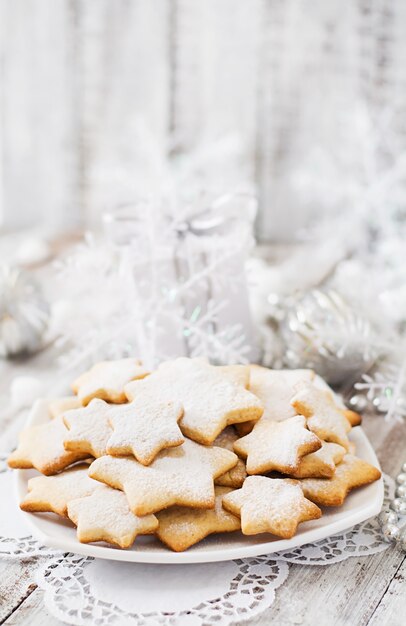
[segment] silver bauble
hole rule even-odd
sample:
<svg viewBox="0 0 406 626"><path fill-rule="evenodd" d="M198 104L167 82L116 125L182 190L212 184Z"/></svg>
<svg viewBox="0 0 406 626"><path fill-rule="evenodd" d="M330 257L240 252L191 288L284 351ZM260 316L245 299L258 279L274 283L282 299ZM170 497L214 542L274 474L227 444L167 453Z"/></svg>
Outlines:
<svg viewBox="0 0 406 626"><path fill-rule="evenodd" d="M397 497L402 498L406 498L406 484L401 484L396 488L396 492L395 493Z"/></svg>
<svg viewBox="0 0 406 626"><path fill-rule="evenodd" d="M332 290L314 290L292 298L279 327L286 347L285 358L286 365L292 368L312 368L331 384L340 384L358 378L370 368L377 356L373 346L371 325L369 321L349 306L338 293Z"/></svg>
<svg viewBox="0 0 406 626"><path fill-rule="evenodd" d="M390 508L401 516L406 515L406 499L397 497L390 503Z"/></svg>
<svg viewBox="0 0 406 626"><path fill-rule="evenodd" d="M378 519L378 521L381 526L384 526L388 524L395 525L397 524L398 520L398 516L396 512L391 510L384 510L379 514Z"/></svg>
<svg viewBox="0 0 406 626"><path fill-rule="evenodd" d="M39 349L42 345L44 334L48 326L49 316L49 307L39 287L29 274L17 268L1 265L0 270L0 357L12 357L24 353L32 353Z"/></svg>
<svg viewBox="0 0 406 626"><path fill-rule="evenodd" d="M387 524L382 527L382 533L384 541L389 543L393 541L397 541L400 535L400 530L396 525L392 524Z"/></svg>
<svg viewBox="0 0 406 626"><path fill-rule="evenodd" d="M406 484L406 472L400 472L396 478L396 482L398 485L402 485Z"/></svg>

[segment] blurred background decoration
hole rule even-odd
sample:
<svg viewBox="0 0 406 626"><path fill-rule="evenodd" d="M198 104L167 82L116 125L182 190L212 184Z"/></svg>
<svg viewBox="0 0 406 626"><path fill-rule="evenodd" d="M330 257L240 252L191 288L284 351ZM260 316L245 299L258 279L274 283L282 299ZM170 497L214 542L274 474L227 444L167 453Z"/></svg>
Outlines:
<svg viewBox="0 0 406 626"><path fill-rule="evenodd" d="M40 276L45 290L46 328L34 332L28 351L58 340L67 361L101 353L125 352L137 346L151 362L169 355L162 331L172 338L172 353L206 354L216 361L230 362L261 358L268 366L314 367L332 383L348 389L348 399L355 408L370 406L394 417L406 414L406 94L406 5L400 0L250 0L38 0L0 0L0 261ZM117 221L117 207L133 206L130 221ZM251 318L243 264L250 253L247 270ZM87 231L92 233L78 248L71 245ZM109 331L132 327L133 336ZM58 269L50 271L49 259L57 259ZM259 245L252 250L252 233Z"/></svg>
<svg viewBox="0 0 406 626"><path fill-rule="evenodd" d="M251 195L222 195L202 206L196 203L183 207L179 203L171 210L168 204L157 205L156 201L144 200L132 205L124 205L104 215L105 233L97 240L88 235L85 243L75 248L58 267L57 278L65 287L53 304L53 333L64 348L63 362L70 369L88 359L117 358L137 353L147 367L152 368L162 361L179 356L206 357L216 363L232 363L258 359L251 319L244 265L253 245L252 226L256 213L256 201Z"/></svg>

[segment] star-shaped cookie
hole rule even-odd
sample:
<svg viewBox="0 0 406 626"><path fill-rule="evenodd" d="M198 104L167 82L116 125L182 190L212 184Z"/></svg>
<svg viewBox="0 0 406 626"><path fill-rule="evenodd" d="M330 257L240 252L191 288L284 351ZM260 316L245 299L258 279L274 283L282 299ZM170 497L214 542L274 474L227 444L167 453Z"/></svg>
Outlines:
<svg viewBox="0 0 406 626"><path fill-rule="evenodd" d="M342 410L350 423L353 427L361 424L362 420L361 415L351 410L347 409L341 398L335 393L332 389L320 375L316 374L313 380L313 385L319 389L330 392L329 393L333 396L335 404L337 408ZM298 390L296 388L296 392L300 390L301 383Z"/></svg>
<svg viewBox="0 0 406 626"><path fill-rule="evenodd" d="M77 451L81 451L97 458L106 454L106 445L112 431L109 421L109 413L112 405L107 404L105 401L95 398L85 407L79 409L67 411L63 416L63 420L67 428L64 440L64 446L66 450Z"/></svg>
<svg viewBox="0 0 406 626"><path fill-rule="evenodd" d="M306 429L306 421L304 417L298 415L279 422L261 419L255 426L252 432L234 442L234 450L242 457L247 459L246 467L248 474L259 474L275 470L286 474L290 474L298 469L301 457L316 451L322 446L320 439L313 433Z"/></svg>
<svg viewBox="0 0 406 626"><path fill-rule="evenodd" d="M187 439L181 446L161 452L151 465L145 466L134 459L106 456L96 459L89 468L89 476L125 492L131 509L137 515L144 515L158 511L173 505L201 508L213 508L215 500L213 479L231 469L237 462L237 456L230 451L215 447L205 447Z"/></svg>
<svg viewBox="0 0 406 626"><path fill-rule="evenodd" d="M223 375L228 376L233 383L237 383L248 389L250 381L250 366L238 364L239 365L229 365L217 366L217 370Z"/></svg>
<svg viewBox="0 0 406 626"><path fill-rule="evenodd" d="M89 370L77 378L72 385L72 389L78 396L82 404L86 405L94 398L99 398L111 403L123 403L127 401L124 391L124 386L131 381L143 378L148 375L148 371L143 367L140 360L132 358L119 359L121 360L103 361L96 364Z"/></svg>
<svg viewBox="0 0 406 626"><path fill-rule="evenodd" d="M264 412L260 420L268 419L274 421L282 421L296 415L296 412L290 402L297 386L302 383L310 382L314 379L315 375L313 371L308 369L286 370L275 370L257 365L250 365L250 376L249 389L262 401L264 408Z"/></svg>
<svg viewBox="0 0 406 626"><path fill-rule="evenodd" d="M48 409L51 417L54 418L60 415L69 410L74 409L80 408L82 405L78 397L76 396L67 396L65 397L57 398L49 402Z"/></svg>
<svg viewBox="0 0 406 626"><path fill-rule="evenodd" d="M90 495L79 499L73 500L68 503L68 516L77 527L77 537L80 542L85 543L103 541L124 548L130 547L137 536L154 533L158 526L158 521L155 515L147 515L143 517L138 517L131 512L128 505L127 499L124 493L104 485L100 487Z"/></svg>
<svg viewBox="0 0 406 626"><path fill-rule="evenodd" d="M178 424L184 412L180 403L161 401L153 395L139 394L131 403L115 406L110 409L109 420L113 430L107 442L107 453L113 455L132 455L142 464L149 465L162 449L179 446L185 441Z"/></svg>
<svg viewBox="0 0 406 626"><path fill-rule="evenodd" d="M231 492L223 497L223 507L232 513L241 517L241 528L244 535L252 535L266 532L288 539L295 535L299 523L321 517L321 510L313 503L304 497L299 482L291 479L275 479L262 476L249 476L241 489Z"/></svg>
<svg viewBox="0 0 406 626"><path fill-rule="evenodd" d="M222 498L233 490L226 487L216 487L215 490L216 497L215 508L207 510L175 506L157 513L159 524L156 534L161 541L174 551L182 551L199 542L211 534L223 532L231 532L240 529L240 522L239 518L225 510L222 505Z"/></svg>
<svg viewBox="0 0 406 626"><path fill-rule="evenodd" d="M81 464L73 467L54 476L39 476L32 478L28 481L28 493L20 504L20 508L25 511L32 512L53 512L63 517L67 517L67 506L69 502L74 499L90 495L95 489L100 488L100 484L88 476L88 465Z"/></svg>
<svg viewBox="0 0 406 626"><path fill-rule="evenodd" d="M335 473L332 478L307 478L300 481L305 496L317 504L324 506L338 506L342 505L349 492L353 489L374 482L380 478L381 472L375 467L363 460L349 454L348 453L337 467Z"/></svg>
<svg viewBox="0 0 406 626"><path fill-rule="evenodd" d="M143 393L156 394L162 400L174 400L182 403L184 411L180 424L181 429L184 434L197 442L210 445L224 428L229 424L259 419L263 411L261 402L241 384L241 374L238 370L234 375L230 367L226 373L222 373L221 368L213 366L200 359L189 359L184 357L161 364L157 370L147 378L141 381L135 381L126 385L125 390L127 395L130 400Z"/></svg>
<svg viewBox="0 0 406 626"><path fill-rule="evenodd" d="M215 479L215 484L218 485L237 488L241 487L247 475L245 464L242 459L238 459L237 464L227 472ZM216 446L233 451L234 442L239 438L233 426L228 426L216 439L213 445Z"/></svg>
<svg viewBox="0 0 406 626"><path fill-rule="evenodd" d="M347 409L343 408L345 409L342 409L345 415L345 416L350 423L352 427L354 427L361 424L362 420L362 419L361 415L354 411Z"/></svg>
<svg viewBox="0 0 406 626"><path fill-rule="evenodd" d="M310 384L306 384L301 387L299 391L295 394L291 401L293 407L307 418L307 427L319 437L325 441L336 443L342 446L348 451L349 447L349 440L347 435L351 429L352 425L345 411L337 407L332 394L328 391L321 390ZM353 417L358 414L352 414Z"/></svg>
<svg viewBox="0 0 406 626"><path fill-rule="evenodd" d="M249 389L254 395L260 399L264 407L264 411L260 420L282 421L297 414L292 406L290 401L295 392L295 388L299 383L313 380L315 375L313 371L304 369L294 370L275 370L257 365L249 365L249 371L250 375L249 380ZM256 422L246 422L235 426L238 432L241 437L251 432Z"/></svg>
<svg viewBox="0 0 406 626"><path fill-rule="evenodd" d="M20 433L18 448L9 456L8 461L9 468L24 469L34 468L46 475L52 475L64 469L76 461L86 458L88 455L79 450L75 452L66 450L63 443L67 430L62 420L61 415L43 424L27 428Z"/></svg>
<svg viewBox="0 0 406 626"><path fill-rule="evenodd" d="M322 447L318 450L301 458L298 469L292 472L290 475L295 478L303 478L312 477L329 478L333 476L336 470L336 466L341 462L346 452L345 448L335 443L322 442Z"/></svg>

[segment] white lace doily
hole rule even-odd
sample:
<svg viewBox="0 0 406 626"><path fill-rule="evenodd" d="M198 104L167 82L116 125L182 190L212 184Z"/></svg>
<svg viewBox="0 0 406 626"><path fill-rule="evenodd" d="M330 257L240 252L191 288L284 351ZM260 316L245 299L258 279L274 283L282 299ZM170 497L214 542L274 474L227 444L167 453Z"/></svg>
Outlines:
<svg viewBox="0 0 406 626"><path fill-rule="evenodd" d="M45 604L53 615L67 623L78 625L103 624L124 624L140 626L165 625L200 626L204 623L224 625L255 616L270 606L275 598L275 591L288 577L288 564L282 561L270 560L266 557L209 564L168 566L126 564L121 562L107 562L68 554L67 558L55 557L38 570L37 582L45 591Z"/></svg>
<svg viewBox="0 0 406 626"><path fill-rule="evenodd" d="M71 554L65 555L42 545L32 537L16 502L11 471L7 471L3 455L0 459L0 500L9 503L9 515L0 517L0 558L23 559L38 557L37 583L44 591L44 601L50 613L63 622L77 626L109 625L148 626L198 626L214 624L222 626L253 617L272 605L277 588L288 578L289 563L308 565L327 565L355 556L370 555L384 550L389 546L382 539L376 519L368 520L343 533L325 540L268 556L217 563L172 566L136 564L102 560ZM393 498L394 481L385 475L385 500Z"/></svg>

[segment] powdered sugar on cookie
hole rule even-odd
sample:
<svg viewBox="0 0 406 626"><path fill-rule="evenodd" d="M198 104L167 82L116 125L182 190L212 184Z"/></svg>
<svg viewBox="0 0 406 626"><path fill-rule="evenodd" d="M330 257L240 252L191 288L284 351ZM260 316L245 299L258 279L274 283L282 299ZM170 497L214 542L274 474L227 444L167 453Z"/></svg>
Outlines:
<svg viewBox="0 0 406 626"><path fill-rule="evenodd" d="M234 382L232 371L222 374L221 368L217 368L199 359L180 358L161 365L156 372L143 381L135 381L127 385L125 389L127 396L131 400L144 393L156 393L162 401L176 400L182 403L184 411L180 424L182 432L187 436L196 441L207 445L213 442L218 435L228 424L259 419L263 412L262 405L258 398L248 391L240 384L241 378L240 374L236 373Z"/></svg>
<svg viewBox="0 0 406 626"><path fill-rule="evenodd" d="M180 403L160 401L155 395L141 394L135 398L133 402L111 408L109 414L109 422L113 429L107 443L107 453L113 455L127 455L132 454L142 464L149 465L160 451L166 448L179 446L184 442L184 438L178 426L179 421L183 414L183 409Z"/></svg>
<svg viewBox="0 0 406 626"><path fill-rule="evenodd" d="M349 442L347 434L351 429L351 423L347 418L344 411L336 406L333 396L330 392L321 390L310 384L303 384L292 399L291 403L293 407L307 418L307 427L318 436L325 441L336 443L342 446L347 450L349 449Z"/></svg>
<svg viewBox="0 0 406 626"><path fill-rule="evenodd" d="M275 470L288 474L299 468L300 458L319 449L322 444L318 437L306 429L306 419L302 416L295 416L280 422L275 422L268 420L260 420L255 426L252 432L234 443L234 449L240 456L247 457L247 474L258 474Z"/></svg>
<svg viewBox="0 0 406 626"><path fill-rule="evenodd" d="M250 365L250 378L249 389L262 401L264 408L264 412L261 420L268 419L274 421L282 421L296 415L297 413L291 404L291 400L295 392L296 387L303 382L310 382L314 379L315 373L311 370L302 369L296 370L274 370L256 365Z"/></svg>
<svg viewBox="0 0 406 626"><path fill-rule="evenodd" d="M78 396L83 405L87 405L92 398L99 398L112 403L121 403L126 402L126 396L124 392L124 386L132 380L143 378L148 375L148 371L143 367L141 361L131 358L112 361L103 361L94 365L92 368L77 378L72 385L73 390Z"/></svg>
<svg viewBox="0 0 406 626"><path fill-rule="evenodd" d="M167 545L173 550L178 551L183 551L200 541L209 535L218 532L231 532L240 529L240 522L239 518L225 510L222 505L222 497L231 492L231 489L226 487L215 487L215 494L216 499L214 509L206 510L193 509L185 507L172 507L157 514L159 525L156 533L160 540Z"/></svg>
<svg viewBox="0 0 406 626"><path fill-rule="evenodd" d="M145 515L175 505L188 506L200 508L212 508L214 504L214 490L213 479L227 471L236 464L237 458L235 454L225 449L205 447L187 439L182 446L161 452L149 467L144 466L134 459L104 456L93 462L89 469L90 476L115 488L123 490L126 494L132 511L137 515Z"/></svg>
<svg viewBox="0 0 406 626"><path fill-rule="evenodd" d="M296 415L297 413L290 403L292 396L294 395L296 386L302 382L311 381L314 377L314 372L311 370L274 370L264 367L256 365L250 365L249 390L260 399L264 407L264 411L260 421L270 420L273 421L282 421ZM254 426L256 422L246 422L241 424L237 424L238 433L242 436L249 434Z"/></svg>
<svg viewBox="0 0 406 626"><path fill-rule="evenodd" d="M319 477L331 478L334 474L336 470L336 466L341 462L346 452L345 448L335 443L322 442L322 447L317 451L301 458L298 469L292 472L291 475L296 478Z"/></svg>
<svg viewBox="0 0 406 626"><path fill-rule="evenodd" d="M337 468L335 473L332 478L328 479L320 478L307 478L300 481L301 486L306 497L318 504L324 506L341 506L352 489L374 482L380 478L381 472L376 468L365 461L347 453Z"/></svg>
<svg viewBox="0 0 406 626"><path fill-rule="evenodd" d="M295 533L299 523L312 519L318 519L321 515L321 511L317 506L305 498L298 482L290 479L274 479L261 476L251 476L246 479L242 488L223 496L223 506L232 513L240 515L242 532L249 535L267 532L286 538L292 537Z"/></svg>
<svg viewBox="0 0 406 626"><path fill-rule="evenodd" d="M65 450L63 443L67 430L60 416L52 420L43 424L25 429L20 435L18 447L8 458L8 463L11 468L28 469L33 467L45 475L51 475L56 473L67 467L77 461L86 458L87 454L80 451L73 452Z"/></svg>
<svg viewBox="0 0 406 626"><path fill-rule="evenodd" d="M90 495L95 489L100 487L99 483L88 476L88 465L73 466L74 467L54 476L38 476L30 479L28 483L28 492L20 505L22 510L30 512L53 512L62 516L67 516L67 506L70 501L74 499Z"/></svg>
<svg viewBox="0 0 406 626"><path fill-rule="evenodd" d="M138 517L131 512L125 495L121 492L106 486L100 486L90 496L70 501L68 505L68 516L77 527L77 535L80 542L84 543L102 541L117 545L122 548L127 548L132 545L137 535L154 533L158 526L158 519L153 515L147 515L143 517Z"/></svg>
<svg viewBox="0 0 406 626"><path fill-rule="evenodd" d="M80 451L96 457L106 454L106 445L112 431L108 418L111 405L99 399L94 399L85 407L80 409L68 411L63 415L63 420L68 430L67 431L64 440L65 450Z"/></svg>

